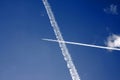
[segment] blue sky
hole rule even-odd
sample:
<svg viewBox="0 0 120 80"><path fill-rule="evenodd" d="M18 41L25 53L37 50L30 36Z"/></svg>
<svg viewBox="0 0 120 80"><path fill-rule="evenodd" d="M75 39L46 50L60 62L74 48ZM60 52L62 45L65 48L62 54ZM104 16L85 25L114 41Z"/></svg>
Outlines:
<svg viewBox="0 0 120 80"><path fill-rule="evenodd" d="M0 80L72 80L69 73L59 47L57 43L42 41L41 38L48 38L55 39L55 35L51 26L45 9L43 4L41 0L0 0ZM116 0L73 0L48 0L50 4L55 16L63 36L66 41L72 41L85 43L94 44L105 46L105 42L107 38L110 34L115 34L119 35L120 33L119 29L120 23L119 25L120 17L120 7L119 5L120 1ZM80 76L82 80L120 80L120 51L112 51L112 52L105 50L92 48L73 45L67 45L67 46ZM112 4L117 5L117 10L118 14L112 14L103 10L108 7Z"/></svg>

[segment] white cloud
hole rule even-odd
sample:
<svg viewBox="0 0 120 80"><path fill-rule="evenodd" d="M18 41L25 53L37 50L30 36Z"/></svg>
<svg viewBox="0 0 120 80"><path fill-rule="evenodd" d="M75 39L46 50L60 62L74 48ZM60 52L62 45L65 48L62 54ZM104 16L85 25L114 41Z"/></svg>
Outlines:
<svg viewBox="0 0 120 80"><path fill-rule="evenodd" d="M112 4L108 7L106 8L104 8L104 12L115 15L118 15L117 8L119 6Z"/></svg>
<svg viewBox="0 0 120 80"><path fill-rule="evenodd" d="M120 48L120 35L118 35L112 34L112 35L108 37L106 44L108 47L119 48Z"/></svg>

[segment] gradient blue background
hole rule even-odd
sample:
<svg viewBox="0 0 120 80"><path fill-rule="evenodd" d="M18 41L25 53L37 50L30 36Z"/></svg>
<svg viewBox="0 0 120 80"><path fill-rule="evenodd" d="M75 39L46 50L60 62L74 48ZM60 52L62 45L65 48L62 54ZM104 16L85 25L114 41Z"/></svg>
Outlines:
<svg viewBox="0 0 120 80"><path fill-rule="evenodd" d="M43 38L48 38L55 39L55 35L51 26L45 9L41 0L0 0L0 80L72 80L69 73L59 47L57 43L49 42L40 40ZM113 33L116 34L120 34L120 8L119 3L120 5L120 0L48 0L51 6L63 36L66 41L73 41L85 43L94 44L105 46L105 42L108 36ZM87 47L72 45L67 45L68 48L76 67L81 78L81 80L120 80L120 51L113 51L111 52L106 50ZM105 8L112 4L118 5L118 11L119 15L106 14L103 10Z"/></svg>

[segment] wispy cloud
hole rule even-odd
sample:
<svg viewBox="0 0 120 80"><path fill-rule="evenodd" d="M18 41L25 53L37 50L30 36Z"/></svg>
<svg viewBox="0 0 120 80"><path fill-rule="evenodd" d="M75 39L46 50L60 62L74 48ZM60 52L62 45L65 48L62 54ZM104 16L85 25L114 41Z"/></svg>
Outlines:
<svg viewBox="0 0 120 80"><path fill-rule="evenodd" d="M104 12L108 13L109 14L118 15L118 10L117 12L118 8L117 10L118 6L116 5L112 4L108 7L104 8Z"/></svg>
<svg viewBox="0 0 120 80"><path fill-rule="evenodd" d="M120 48L120 35L118 35L112 34L112 35L108 37L106 44L108 47L116 48Z"/></svg>

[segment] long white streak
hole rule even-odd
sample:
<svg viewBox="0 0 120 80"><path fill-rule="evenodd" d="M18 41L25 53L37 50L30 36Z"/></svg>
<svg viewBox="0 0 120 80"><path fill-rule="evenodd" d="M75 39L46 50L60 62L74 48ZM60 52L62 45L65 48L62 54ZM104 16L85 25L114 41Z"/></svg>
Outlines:
<svg viewBox="0 0 120 80"><path fill-rule="evenodd" d="M68 50L65 43L59 43L59 45L61 49L62 53L64 57L65 62L66 61L68 69L69 69L70 74L72 78L72 80L80 80L80 78L74 64ZM65 41L64 40L62 36L58 25L56 21L52 11L50 7L48 2L46 1L48 0L42 0L47 12L51 25L52 26L57 39L57 40L61 41Z"/></svg>
<svg viewBox="0 0 120 80"><path fill-rule="evenodd" d="M79 43L75 42L63 41L50 39L43 39L43 40L55 42L64 43L76 45L83 46L91 47L104 49L111 50L116 50L120 51L120 49L118 48L108 47L95 45L89 44Z"/></svg>

